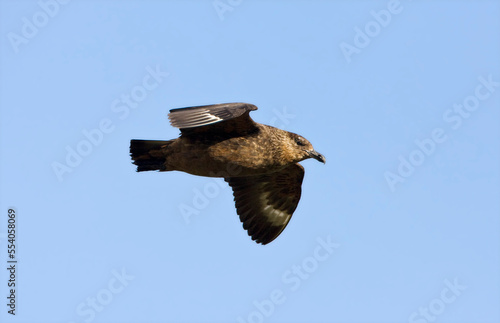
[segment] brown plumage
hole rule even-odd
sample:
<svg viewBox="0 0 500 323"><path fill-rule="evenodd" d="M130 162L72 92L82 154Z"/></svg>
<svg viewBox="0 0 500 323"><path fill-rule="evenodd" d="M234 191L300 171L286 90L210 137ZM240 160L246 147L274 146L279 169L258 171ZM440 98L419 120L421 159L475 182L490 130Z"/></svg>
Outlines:
<svg viewBox="0 0 500 323"><path fill-rule="evenodd" d="M304 169L298 162L308 158L313 158L324 163L324 156L315 151L309 141L296 134L254 122L248 114L258 108L252 104L240 103L228 103L170 110L169 117L171 125L181 130L181 137L167 141L139 140L131 140L130 153L138 172L151 170L168 171L176 170L199 176L222 177L232 188L237 211L244 228L256 243L267 244L275 239L287 225L300 200Z"/></svg>

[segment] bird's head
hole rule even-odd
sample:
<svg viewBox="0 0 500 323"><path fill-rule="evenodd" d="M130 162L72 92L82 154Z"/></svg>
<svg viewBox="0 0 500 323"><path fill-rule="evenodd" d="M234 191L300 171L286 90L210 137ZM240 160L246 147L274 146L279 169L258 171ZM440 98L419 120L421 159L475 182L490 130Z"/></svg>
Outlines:
<svg viewBox="0 0 500 323"><path fill-rule="evenodd" d="M326 158L321 154L314 150L313 146L308 140L301 136L294 133L288 132L290 140L289 143L293 148L293 150L298 159L297 162L310 158L313 158L323 163L326 163Z"/></svg>

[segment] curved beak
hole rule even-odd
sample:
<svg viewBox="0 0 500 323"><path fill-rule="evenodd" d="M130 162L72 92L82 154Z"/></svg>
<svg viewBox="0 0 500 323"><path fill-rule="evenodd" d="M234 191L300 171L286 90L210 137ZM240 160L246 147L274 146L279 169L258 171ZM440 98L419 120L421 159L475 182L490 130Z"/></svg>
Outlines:
<svg viewBox="0 0 500 323"><path fill-rule="evenodd" d="M325 164L326 162L326 158L321 154L316 151L312 150L314 151L309 151L309 155L310 157L315 159Z"/></svg>

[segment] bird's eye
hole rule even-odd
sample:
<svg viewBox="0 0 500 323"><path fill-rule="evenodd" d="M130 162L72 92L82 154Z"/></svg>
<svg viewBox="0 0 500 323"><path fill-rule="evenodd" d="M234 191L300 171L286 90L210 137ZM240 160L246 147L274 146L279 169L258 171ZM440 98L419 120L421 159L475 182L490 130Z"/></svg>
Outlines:
<svg viewBox="0 0 500 323"><path fill-rule="evenodd" d="M305 146L305 142L303 138L299 137L297 138L296 139L296 144L300 146Z"/></svg>

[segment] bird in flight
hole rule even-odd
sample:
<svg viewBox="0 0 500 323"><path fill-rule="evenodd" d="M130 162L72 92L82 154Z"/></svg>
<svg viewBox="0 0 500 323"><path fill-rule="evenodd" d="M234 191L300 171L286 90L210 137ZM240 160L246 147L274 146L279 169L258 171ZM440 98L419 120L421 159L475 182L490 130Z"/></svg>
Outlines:
<svg viewBox="0 0 500 323"><path fill-rule="evenodd" d="M326 163L325 157L313 149L311 143L300 135L262 124L254 122L249 114L258 108L254 105L245 103L228 103L175 109L170 110L169 117L171 125L181 130L180 137L169 141L149 140L131 140L130 153L138 172L147 171L180 171L199 176L222 177L232 187L236 209L244 228L252 239L264 245L270 243L284 230L297 206L301 196L301 187L304 175L304 169L298 162L310 158Z"/></svg>

